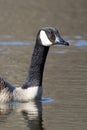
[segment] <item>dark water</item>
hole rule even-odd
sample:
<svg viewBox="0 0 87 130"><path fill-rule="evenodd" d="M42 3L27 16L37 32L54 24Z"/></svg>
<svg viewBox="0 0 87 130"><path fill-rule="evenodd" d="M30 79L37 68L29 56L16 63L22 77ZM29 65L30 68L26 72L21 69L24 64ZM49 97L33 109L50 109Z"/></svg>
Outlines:
<svg viewBox="0 0 87 130"><path fill-rule="evenodd" d="M38 102L20 103L16 102L5 104L0 104L0 130L13 130L18 129L25 130L45 130L43 129L50 130L86 130L87 128L87 57L87 26L86 28L87 20L87 0L79 0L75 1L71 0L53 0L55 1L47 0L37 0L39 1L34 0L30 1L31 0L0 0L0 75L10 82L16 86L21 86L24 81L26 77L28 66L30 62L31 57L34 45L35 38L37 33L38 29L44 26L53 26L58 28L65 39L70 42L70 47L58 46L51 47L48 55L44 73L43 86L44 89L42 101Z"/></svg>

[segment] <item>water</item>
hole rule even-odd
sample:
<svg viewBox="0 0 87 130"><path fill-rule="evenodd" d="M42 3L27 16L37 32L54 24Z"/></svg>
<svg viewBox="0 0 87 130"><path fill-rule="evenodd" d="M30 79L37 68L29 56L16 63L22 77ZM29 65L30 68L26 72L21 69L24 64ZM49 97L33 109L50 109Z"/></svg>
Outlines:
<svg viewBox="0 0 87 130"><path fill-rule="evenodd" d="M54 26L58 28L65 39L70 42L70 47L60 46L55 46L51 47L47 59L44 73L43 84L43 97L41 101L37 102L21 103L17 102L13 102L6 104L0 104L0 130L13 130L18 129L25 130L23 129L34 130L67 130L87 130L87 57L86 59L87 53L87 30L86 26L87 20L87 1L83 0L77 0L74 4L73 0L58 0L50 1L44 0L45 1L39 0L37 2L34 0L30 1L28 0L22 1L24 0L7 0L7 2L3 0L4 1L0 1L0 75L15 86L21 86L25 80L33 49L36 35L37 31L40 27L47 26Z"/></svg>

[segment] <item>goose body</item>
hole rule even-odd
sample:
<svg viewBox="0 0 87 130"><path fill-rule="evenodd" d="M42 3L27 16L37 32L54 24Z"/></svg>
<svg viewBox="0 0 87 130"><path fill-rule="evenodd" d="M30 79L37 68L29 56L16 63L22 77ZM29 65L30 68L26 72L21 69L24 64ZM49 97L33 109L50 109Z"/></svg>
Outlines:
<svg viewBox="0 0 87 130"><path fill-rule="evenodd" d="M35 46L34 49L31 60L31 64L28 72L28 75L25 82L22 87L16 87L12 85L6 81L2 78L0 78L0 102L19 101L22 102L28 102L30 100L37 100L41 99L42 95L42 82L44 67L46 59L49 49L50 46L57 44L65 45L68 46L69 44L69 43L63 40L60 35L57 29L56 28L48 27L47 27L45 28L40 29L37 35L36 40Z"/></svg>

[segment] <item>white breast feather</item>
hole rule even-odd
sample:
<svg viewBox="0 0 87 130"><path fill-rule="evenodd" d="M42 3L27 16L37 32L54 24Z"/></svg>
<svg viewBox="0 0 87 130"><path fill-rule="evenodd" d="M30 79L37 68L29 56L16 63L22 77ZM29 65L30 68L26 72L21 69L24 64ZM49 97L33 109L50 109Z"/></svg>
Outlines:
<svg viewBox="0 0 87 130"><path fill-rule="evenodd" d="M31 87L26 89L22 89L21 87L15 89L13 93L13 100L16 101L22 101L23 102L36 99L36 98L40 99L42 95L42 87L34 86L36 87Z"/></svg>

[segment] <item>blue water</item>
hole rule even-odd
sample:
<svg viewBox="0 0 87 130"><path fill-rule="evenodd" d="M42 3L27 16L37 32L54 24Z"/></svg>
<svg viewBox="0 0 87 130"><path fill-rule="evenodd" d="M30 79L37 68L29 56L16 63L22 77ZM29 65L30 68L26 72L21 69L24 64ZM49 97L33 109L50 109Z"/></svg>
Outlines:
<svg viewBox="0 0 87 130"><path fill-rule="evenodd" d="M55 101L51 98L44 98L44 96L41 100L42 103L47 103Z"/></svg>
<svg viewBox="0 0 87 130"><path fill-rule="evenodd" d="M19 41L2 41L1 43L0 41L0 45L29 45L31 43Z"/></svg>
<svg viewBox="0 0 87 130"><path fill-rule="evenodd" d="M75 45L75 46L80 47L85 46L86 48L87 44L87 41L85 40L78 40L76 44Z"/></svg>

